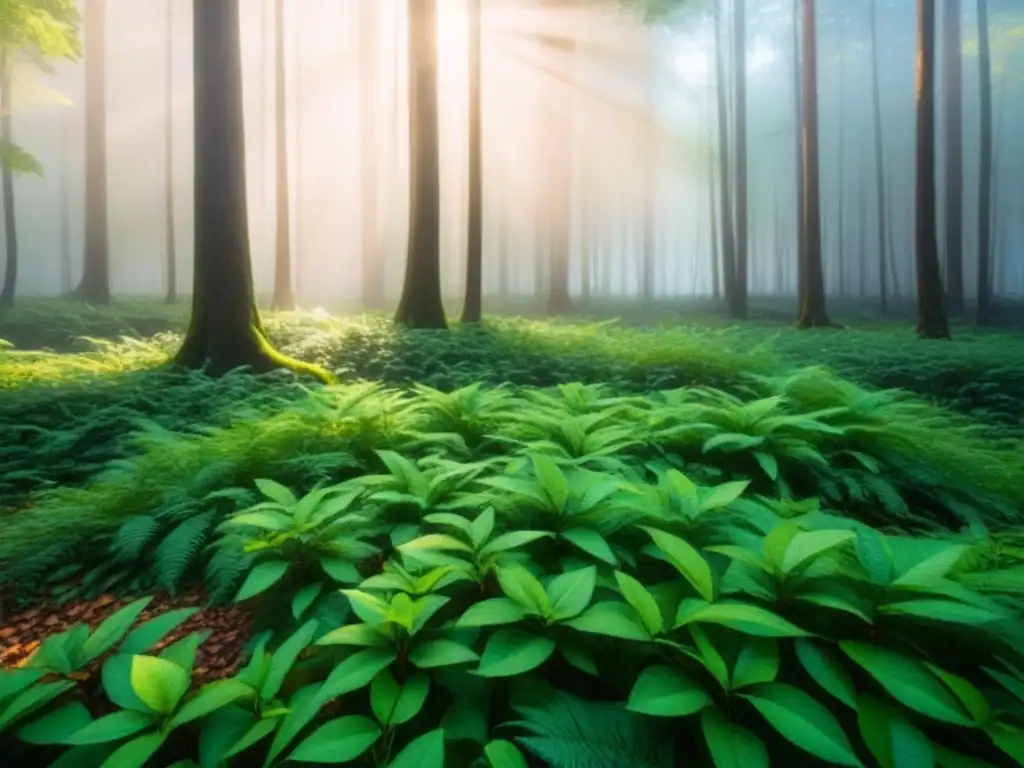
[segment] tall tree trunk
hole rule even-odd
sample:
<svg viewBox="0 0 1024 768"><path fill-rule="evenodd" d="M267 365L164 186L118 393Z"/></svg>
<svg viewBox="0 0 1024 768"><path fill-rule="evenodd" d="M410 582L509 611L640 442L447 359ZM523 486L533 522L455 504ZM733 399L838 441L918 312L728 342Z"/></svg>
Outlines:
<svg viewBox="0 0 1024 768"><path fill-rule="evenodd" d="M713 301L718 302L720 298L720 263L719 230L720 223L717 214L715 169L713 152L709 150L708 159L708 194L710 225L711 249L711 269L712 297ZM708 144L709 148L713 146L713 138L712 117L708 114Z"/></svg>
<svg viewBox="0 0 1024 768"><path fill-rule="evenodd" d="M836 212L837 222L837 259L836 263L837 291L840 298L844 298L847 293L846 226L845 214L846 206L846 185L845 172L846 168L846 58L845 54L846 44L845 25L839 46L840 73L837 94L839 101L837 164Z"/></svg>
<svg viewBox="0 0 1024 768"><path fill-rule="evenodd" d="M748 242L749 218L747 144L746 63L746 25L745 0L734 0L734 42L735 112L736 118L734 139L736 144L735 156L736 160L735 192L736 196L736 266L734 300L729 309L730 316L737 319L746 319L748 312L748 283L749 249Z"/></svg>
<svg viewBox="0 0 1024 768"><path fill-rule="evenodd" d="M194 96L194 272L191 322L175 362L192 369L204 368L214 377L246 365L256 373L284 366L329 381L331 377L319 368L292 360L275 351L265 335L255 301L251 266L246 194L245 151L239 16L239 0L193 0Z"/></svg>
<svg viewBox="0 0 1024 768"><path fill-rule="evenodd" d="M915 257L918 313L917 334L923 338L951 338L943 306L943 293L938 254L936 210L935 147L935 0L918 0L917 13L916 183L915 198Z"/></svg>
<svg viewBox="0 0 1024 768"><path fill-rule="evenodd" d="M993 165L993 130L992 75L988 9L988 0L977 0L977 18L979 42L980 102L980 164L978 221L977 322L982 325L990 324L992 320L991 242Z"/></svg>
<svg viewBox="0 0 1024 768"><path fill-rule="evenodd" d="M365 308L380 309L384 303L384 266L380 252L377 199L377 154L376 87L376 58L378 34L377 11L379 0L359 0L359 32L360 74L358 79L359 99L360 166L361 293L361 302Z"/></svg>
<svg viewBox="0 0 1024 768"><path fill-rule="evenodd" d="M274 310L294 310L295 304L292 275L289 176L288 170L287 113L285 69L284 0L275 0L275 107L276 207L275 270L272 304Z"/></svg>
<svg viewBox="0 0 1024 768"><path fill-rule="evenodd" d="M963 138L961 14L960 0L946 0L944 12L944 62L946 154L946 192L945 243L946 291L949 315L956 317L964 313L963 241Z"/></svg>
<svg viewBox="0 0 1024 768"><path fill-rule="evenodd" d="M413 328L448 328L441 293L440 252L440 175L437 72L437 0L408 0L410 123L410 223L407 260L402 294L395 316L395 322Z"/></svg>
<svg viewBox="0 0 1024 768"><path fill-rule="evenodd" d="M642 147L642 223L642 247L641 295L647 299L653 298L655 292L656 246L657 154L658 138L655 116L656 95L655 88L655 62L653 53L648 53L644 71L648 100L646 106L645 125L647 132Z"/></svg>
<svg viewBox="0 0 1024 768"><path fill-rule="evenodd" d="M805 199L804 176L801 171L803 146L802 138L803 118L801 79L802 75L800 53L801 49L800 36L801 0L793 0L792 12L793 16L793 79L795 130L794 129L796 168L796 190L797 212L796 240L797 274L797 296L802 298L805 289L803 267L805 260L805 248L806 226L804 222Z"/></svg>
<svg viewBox="0 0 1024 768"><path fill-rule="evenodd" d="M165 132L166 140L165 163L165 216L166 220L165 247L166 251L165 274L166 290L165 303L174 304L177 300L177 275L175 229L174 191L173 116L173 19L174 0L166 0L166 30Z"/></svg>
<svg viewBox="0 0 1024 768"><path fill-rule="evenodd" d="M564 103L550 103L543 112L547 121L544 132L548 137L550 176L554 190L554 198L549 207L547 226L549 237L547 314L558 315L571 311L572 307L569 285L571 250L573 180L572 175L573 163L574 125L576 88L571 87ZM548 40L545 46L550 54L561 59L562 67L574 61L576 50L575 40L563 34ZM544 5L563 9L576 7L579 0L544 0Z"/></svg>
<svg viewBox="0 0 1024 768"><path fill-rule="evenodd" d="M827 313L822 258L822 243L820 197L820 162L818 126L817 53L817 34L815 0L803 0L802 110L802 151L801 160L805 207L801 215L802 224L806 230L802 270L804 287L797 326L803 328L828 327L832 325Z"/></svg>
<svg viewBox="0 0 1024 768"><path fill-rule="evenodd" d="M727 106L726 73L722 35L722 3L715 3L716 77L716 97L717 107L720 196L723 272L723 283L727 310L735 304L736 280L736 236L732 203L732 187L730 171L730 148Z"/></svg>
<svg viewBox="0 0 1024 768"><path fill-rule="evenodd" d="M61 147L60 151L61 175L60 200L61 260L61 291L64 296L69 295L73 289L72 265L71 224L71 200L72 166L70 145L71 131L70 109L62 115L61 130Z"/></svg>
<svg viewBox="0 0 1024 768"><path fill-rule="evenodd" d="M110 302L109 243L107 207L106 126L106 98L105 67L106 45L106 0L90 0L85 5L86 137L85 249L83 275L76 292L78 297L87 302L104 305Z"/></svg>
<svg viewBox="0 0 1024 768"><path fill-rule="evenodd" d="M870 17L872 53L872 98L876 199L877 211L877 233L878 267L881 315L885 316L888 312L888 297L887 274L889 258L887 252L887 212L884 151L880 91L879 56L877 32L877 19L876 2L870 2Z"/></svg>
<svg viewBox="0 0 1024 768"><path fill-rule="evenodd" d="M18 270L18 250L13 183L13 172L8 163L4 163L0 175L5 233L5 253L6 257L3 286L0 292L0 307L6 307L14 304ZM3 50L0 54L0 136L5 146L10 146L13 140L12 119L12 53Z"/></svg>
<svg viewBox="0 0 1024 768"><path fill-rule="evenodd" d="M481 322L482 308L483 207L482 160L481 41L482 29L481 8L482 0L469 0L468 11L469 22L468 49L469 102L469 130L468 135L469 177L468 227L465 294L461 322L468 323Z"/></svg>

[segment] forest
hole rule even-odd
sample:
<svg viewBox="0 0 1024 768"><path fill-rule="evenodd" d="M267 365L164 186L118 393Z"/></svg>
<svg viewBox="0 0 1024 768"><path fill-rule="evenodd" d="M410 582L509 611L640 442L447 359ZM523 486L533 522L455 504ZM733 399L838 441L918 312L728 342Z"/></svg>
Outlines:
<svg viewBox="0 0 1024 768"><path fill-rule="evenodd" d="M16 768L206 768L322 764L374 768L753 768L767 767L996 768L1024 766L1024 2L992 0L0 0L0 756Z"/></svg>

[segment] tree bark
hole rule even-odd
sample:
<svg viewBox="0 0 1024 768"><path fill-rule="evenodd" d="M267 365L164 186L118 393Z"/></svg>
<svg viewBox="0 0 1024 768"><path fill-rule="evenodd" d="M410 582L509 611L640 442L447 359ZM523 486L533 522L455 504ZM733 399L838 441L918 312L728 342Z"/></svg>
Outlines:
<svg viewBox="0 0 1024 768"><path fill-rule="evenodd" d="M440 256L440 188L436 29L437 0L408 0L410 123L410 225L406 268L402 294L395 316L395 322L413 328L447 329L447 324L441 293Z"/></svg>
<svg viewBox="0 0 1024 768"><path fill-rule="evenodd" d="M560 315L572 310L569 282L571 246L573 179L573 132L576 90L572 88L565 98L565 104L550 100L542 110L546 123L541 135L547 134L549 155L546 161L550 168L549 176L554 193L546 218L547 233L549 237L547 314ZM562 59L560 66L570 66L576 55L576 41L568 35L545 40L545 46L551 55ZM576 7L579 0L545 0L544 5L561 8Z"/></svg>
<svg viewBox="0 0 1024 768"><path fill-rule="evenodd" d="M360 163L360 185L361 273L361 301L364 308L379 309L384 305L384 273L379 246L379 237L377 199L377 131L375 90L376 78L376 43L378 34L377 13L378 0L359 0L359 29L360 75L358 79L359 97Z"/></svg>
<svg viewBox="0 0 1024 768"><path fill-rule="evenodd" d="M482 0L469 0L468 8L469 28L468 40L469 112L469 130L468 134L469 172L468 227L465 292L461 323L480 323L482 316L483 203L482 156L481 41L482 30L481 8Z"/></svg>
<svg viewBox="0 0 1024 768"><path fill-rule="evenodd" d="M917 14L916 175L915 218L915 255L918 317L917 332L921 338L951 338L943 306L943 291L939 265L937 236L935 162L935 0L918 0Z"/></svg>
<svg viewBox="0 0 1024 768"><path fill-rule="evenodd" d="M746 82L746 25L745 0L734 0L734 43L735 111L736 119L734 140L736 144L736 174L735 183L736 205L736 268L733 300L729 308L729 316L736 319L746 319L748 314L749 221Z"/></svg>
<svg viewBox="0 0 1024 768"><path fill-rule="evenodd" d="M109 241L107 208L106 125L106 98L105 67L106 45L106 0L91 0L85 5L86 141L85 249L83 275L76 292L77 296L87 302L104 305L110 302Z"/></svg>
<svg viewBox="0 0 1024 768"><path fill-rule="evenodd" d="M804 282L805 247L806 228L804 221L805 191L804 186L804 176L801 170L803 149L802 132L803 125L802 90L801 80L802 76L801 64L800 23L801 13L800 4L801 0L793 0L793 69L795 129L794 133L796 148L795 154L797 171L796 178L797 224L796 228L797 264L797 296L802 297L805 291ZM870 6L874 9L874 2Z"/></svg>
<svg viewBox="0 0 1024 768"><path fill-rule="evenodd" d="M0 308L14 305L18 271L18 250L13 183L13 170L5 163L0 173L0 184L2 188L4 224L5 228L5 254L6 258L3 287L0 291ZM12 53L3 50L0 54L0 137L6 146L10 146L13 140L12 113Z"/></svg>
<svg viewBox="0 0 1024 768"><path fill-rule="evenodd" d="M727 309L735 303L736 278L736 247L729 159L730 155L729 129L727 108L726 73L722 37L722 3L715 3L716 79L717 123L720 185L719 189L722 244L723 285Z"/></svg>
<svg viewBox="0 0 1024 768"><path fill-rule="evenodd" d="M62 115L61 130L61 177L60 200L61 262L61 291L64 296L69 295L73 289L71 233L71 186L72 180L70 139L71 135L69 110Z"/></svg>
<svg viewBox="0 0 1024 768"><path fill-rule="evenodd" d="M988 10L988 0L977 0L979 47L980 96L980 156L978 216L978 243L977 294L977 322L983 326L992 323L991 236L992 212L993 142L992 76Z"/></svg>
<svg viewBox="0 0 1024 768"><path fill-rule="evenodd" d="M165 127L166 143L165 166L165 185L166 251L165 276L166 288L165 303L174 304L177 300L177 274L175 230L173 129L173 16L174 0L167 0L166 21L167 29L166 36Z"/></svg>
<svg viewBox="0 0 1024 768"><path fill-rule="evenodd" d="M282 366L329 382L331 377L322 369L289 359L276 351L266 337L255 302L251 266L246 194L245 151L239 18L239 0L193 0L194 74L194 271L191 321L184 341L174 361L179 365L192 369L204 368L211 375L218 376L244 366L259 374Z"/></svg>
<svg viewBox="0 0 1024 768"><path fill-rule="evenodd" d="M820 199L820 162L818 124L817 57L817 33L815 0L803 0L802 112L802 149L801 160L804 191L804 209L800 217L805 231L802 272L804 289L801 298L800 314L797 323L798 328L833 327L827 313L822 256L822 241Z"/></svg>
<svg viewBox="0 0 1024 768"><path fill-rule="evenodd" d="M949 315L960 316L964 313L963 244L963 135L961 25L961 9L960 0L946 0L944 14L944 62L946 153L946 181L945 252L946 292Z"/></svg>
<svg viewBox="0 0 1024 768"><path fill-rule="evenodd" d="M271 309L288 311L296 309L292 277L290 204L287 134L287 113L285 74L284 0L275 0L275 105L276 203L275 274Z"/></svg>
<svg viewBox="0 0 1024 768"><path fill-rule="evenodd" d="M879 54L877 32L877 21L876 2L869 3L872 49L872 96L875 176L876 188L878 270L881 314L885 316L888 312L888 296L887 273L888 265L887 242L887 213L884 152L880 91Z"/></svg>

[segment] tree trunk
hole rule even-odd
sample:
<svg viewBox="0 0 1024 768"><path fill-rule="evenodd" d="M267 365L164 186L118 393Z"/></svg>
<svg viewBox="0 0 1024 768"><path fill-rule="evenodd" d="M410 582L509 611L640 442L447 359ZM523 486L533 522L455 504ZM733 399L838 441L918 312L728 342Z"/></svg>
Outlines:
<svg viewBox="0 0 1024 768"><path fill-rule="evenodd" d="M165 303L174 304L177 300L177 283L174 200L173 147L173 16L174 0L166 0L166 83L165 125L166 145L165 159L166 249L166 288Z"/></svg>
<svg viewBox="0 0 1024 768"><path fill-rule="evenodd" d="M548 290L547 311L548 315L561 315L572 310L569 282L571 254L572 206L573 182L572 178L574 134L573 130L575 110L573 102L577 90L570 85L565 104L551 101L542 112L547 121L542 135L548 135L550 178L555 191L547 216L547 225L550 245L548 256ZM563 61L555 66L567 66L575 59L576 45L572 37L558 37L545 43L551 53ZM545 0L545 5L554 5L559 8L574 7L577 0Z"/></svg>
<svg viewBox="0 0 1024 768"><path fill-rule="evenodd" d="M946 291L949 315L957 317L964 313L963 244L963 149L961 18L960 0L946 0L944 14L944 65L946 148L946 198L945 243Z"/></svg>
<svg viewBox="0 0 1024 768"><path fill-rule="evenodd" d="M359 0L359 29L360 75L358 79L359 99L360 165L360 178L361 282L361 302L365 308L380 309L384 303L384 272L379 245L379 235L377 201L377 131L375 90L376 80L376 57L378 33L377 14L378 0Z"/></svg>
<svg viewBox="0 0 1024 768"><path fill-rule="evenodd" d="M481 8L482 0L469 0L468 14L469 20L468 49L469 103L469 132L468 137L469 173L468 229L465 294L461 323L479 323L482 318L483 193L482 176L482 110L481 87L481 39L482 31Z"/></svg>
<svg viewBox="0 0 1024 768"><path fill-rule="evenodd" d="M239 18L239 0L193 0L194 94L194 271L191 321L184 341L175 359L178 365L195 369L204 367L210 375L218 376L245 365L259 374L281 366L329 381L331 376L318 368L288 358L275 351L265 336L255 301L252 278L246 195L245 152Z"/></svg>
<svg viewBox="0 0 1024 768"><path fill-rule="evenodd" d="M846 44L845 25L839 46L840 71L837 92L839 103L837 162L836 214L837 220L837 259L836 263L837 293L842 300L847 293L846 224L845 216L846 202L845 190L846 184L845 174L846 158L846 58L845 54Z"/></svg>
<svg viewBox="0 0 1024 768"><path fill-rule="evenodd" d="M977 322L982 325L991 324L992 318L991 241L993 154L993 122L991 56L989 35L988 0L977 0L979 47L980 96L980 168L978 222L977 314Z"/></svg>
<svg viewBox="0 0 1024 768"><path fill-rule="evenodd" d="M801 159L805 206L800 218L805 231L802 272L804 287L797 326L802 329L833 326L827 314L822 257L822 243L820 197L820 158L818 137L817 44L815 0L803 0L802 113L802 150Z"/></svg>
<svg viewBox="0 0 1024 768"><path fill-rule="evenodd" d="M62 115L61 132L61 176L60 199L61 261L62 295L66 296L70 294L73 289L71 231L71 189L72 179L70 141L71 134L70 125L70 109Z"/></svg>
<svg viewBox="0 0 1024 768"><path fill-rule="evenodd" d="M6 257L3 287L0 293L0 308L14 305L18 268L18 251L12 169L5 163L0 171L0 185L2 189L5 236L5 253ZM10 146L13 140L12 121L12 53L3 50L0 54L0 136L5 146Z"/></svg>
<svg viewBox="0 0 1024 768"><path fill-rule="evenodd" d="M943 306L943 294L938 255L936 209L935 154L935 0L918 0L917 36L916 173L915 223L915 256L918 312L917 333L922 338L951 338Z"/></svg>
<svg viewBox="0 0 1024 768"><path fill-rule="evenodd" d="M748 312L748 283L749 249L748 242L749 218L747 144L746 63L746 27L745 0L734 0L734 43L735 111L736 119L734 140L736 144L736 176L735 180L736 206L736 268L733 301L729 308L729 316L736 319L746 319Z"/></svg>
<svg viewBox="0 0 1024 768"><path fill-rule="evenodd" d="M736 279L736 250L729 157L730 153L729 130L727 108L726 73L721 29L722 21L722 3L715 3L716 74L716 98L717 104L720 193L720 204L724 293L727 309L735 304Z"/></svg>
<svg viewBox="0 0 1024 768"><path fill-rule="evenodd" d="M284 19L284 0L275 0L275 111L276 173L276 207L275 274L271 309L288 311L295 309L295 302L292 278L290 207L286 110Z"/></svg>
<svg viewBox="0 0 1024 768"><path fill-rule="evenodd" d="M86 131L85 253L82 279L75 293L78 297L87 302L104 305L110 302L109 242L107 206L105 54L106 44L106 0L91 0L85 5Z"/></svg>
<svg viewBox="0 0 1024 768"><path fill-rule="evenodd" d="M796 232L797 258L797 296L802 297L805 291L803 267L805 263L805 247L806 227L804 220L805 197L804 176L801 171L803 150L802 133L803 124L802 91L801 79L802 75L800 55L801 47L799 35L801 14L800 7L801 0L793 0L793 69L795 129L794 134L796 145L795 155L797 172L796 178L797 220Z"/></svg>
<svg viewBox="0 0 1024 768"><path fill-rule="evenodd" d="M413 328L447 329L447 325L441 293L440 256L440 180L436 32L437 0L408 0L410 123L410 225L406 268L402 294L395 316L395 322Z"/></svg>
<svg viewBox="0 0 1024 768"><path fill-rule="evenodd" d="M888 297L887 274L888 265L887 242L887 214L884 151L880 94L879 51L877 39L877 21L876 2L869 3L872 49L872 90L875 175L876 188L878 269L881 315L885 316L888 312Z"/></svg>

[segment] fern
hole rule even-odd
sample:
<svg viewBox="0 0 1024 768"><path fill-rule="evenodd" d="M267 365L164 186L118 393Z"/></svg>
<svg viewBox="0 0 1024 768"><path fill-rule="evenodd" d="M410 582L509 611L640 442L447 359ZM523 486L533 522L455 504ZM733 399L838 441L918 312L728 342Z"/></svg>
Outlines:
<svg viewBox="0 0 1024 768"><path fill-rule="evenodd" d="M117 562L123 563L136 562L142 558L144 551L152 542L157 533L162 527L159 521L154 517L142 516L136 516L125 521L118 530L110 547L112 558Z"/></svg>
<svg viewBox="0 0 1024 768"><path fill-rule="evenodd" d="M175 595L188 567L205 544L210 532L215 512L209 511L195 516L178 525L159 545L155 553L153 570L157 585Z"/></svg>

